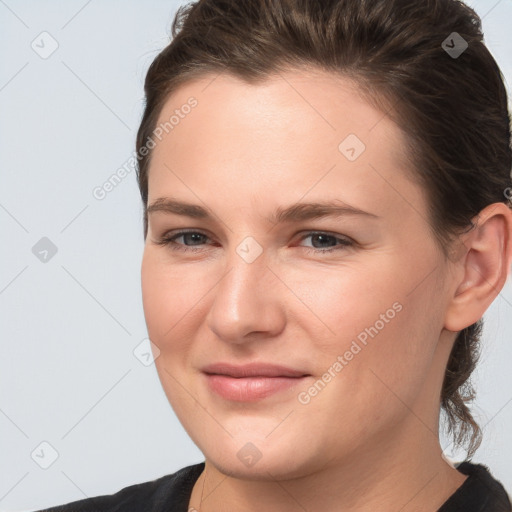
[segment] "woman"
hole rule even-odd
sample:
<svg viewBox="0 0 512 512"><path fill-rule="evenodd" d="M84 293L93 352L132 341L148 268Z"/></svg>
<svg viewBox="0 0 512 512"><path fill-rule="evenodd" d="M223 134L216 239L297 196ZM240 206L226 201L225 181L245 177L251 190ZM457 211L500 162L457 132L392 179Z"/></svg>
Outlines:
<svg viewBox="0 0 512 512"><path fill-rule="evenodd" d="M88 499L48 510L255 511L511 511L507 492L486 467L470 461L482 437L468 407L472 389L468 381L477 360L483 314L504 286L512 260L512 214L510 206L512 155L506 92L498 66L482 42L480 19L472 9L454 0L263 0L204 0L180 9L173 24L173 41L154 60L145 79L146 107L137 138L139 184L144 207L145 250L141 269L144 312L162 386L184 428L206 457L205 461L150 482L130 486L113 495ZM467 447L467 459L457 466L444 456L438 437L441 409L457 445Z"/></svg>

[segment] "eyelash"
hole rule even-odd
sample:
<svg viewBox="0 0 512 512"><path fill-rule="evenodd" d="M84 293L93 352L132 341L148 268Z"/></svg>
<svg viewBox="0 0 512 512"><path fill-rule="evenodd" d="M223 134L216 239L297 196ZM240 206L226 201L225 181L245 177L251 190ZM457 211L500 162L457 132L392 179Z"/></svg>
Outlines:
<svg viewBox="0 0 512 512"><path fill-rule="evenodd" d="M172 234L167 234L157 241L156 244L162 246L167 246L172 250L196 253L204 251L195 246L188 246L176 243L175 240L181 236L188 234L198 234L207 238L208 239L207 235L198 231L194 231L180 231L171 235ZM321 232L313 231L315 232L310 232L304 235L301 240L312 236L316 236L320 235L330 237L341 243L336 246L323 249L320 249L308 247L304 247L308 253L328 253L348 247L353 246L354 242L347 238L341 238L325 232Z"/></svg>

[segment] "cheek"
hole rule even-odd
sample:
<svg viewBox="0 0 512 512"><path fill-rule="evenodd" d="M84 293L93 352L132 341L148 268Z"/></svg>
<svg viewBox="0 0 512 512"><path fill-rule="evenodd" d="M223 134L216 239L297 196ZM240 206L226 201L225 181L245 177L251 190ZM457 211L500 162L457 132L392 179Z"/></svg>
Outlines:
<svg viewBox="0 0 512 512"><path fill-rule="evenodd" d="M167 364L171 363L175 367L179 364L185 364L181 359L172 357L180 353L186 358L192 340L196 338L197 329L203 324L215 284L218 279L214 273L204 266L200 268L196 265L178 265L169 261L164 252L158 248L145 247L141 269L141 277L142 299L148 334L151 341L157 345L161 352L161 360Z"/></svg>
<svg viewBox="0 0 512 512"><path fill-rule="evenodd" d="M339 336L336 343L317 348L317 354L321 355L322 364L313 388L304 389L301 399L298 409L311 425L312 429L343 452L347 446L351 446L391 429L408 415L421 394L428 374L432 356L432 344L420 327L412 328L418 320L417 312L403 299L401 310L389 315L388 323L376 321L381 313L386 314L386 309L369 310L366 322L360 317L357 321L362 322L363 328L358 331L365 336ZM354 325L354 318L345 318L343 323ZM420 409L416 414L423 415Z"/></svg>
<svg viewBox="0 0 512 512"><path fill-rule="evenodd" d="M304 290L309 286L309 297L314 305L312 309L320 311L322 320L335 332L320 339L306 322L302 324L304 329L310 329L311 350L318 358L317 372L320 376L325 375L325 381L331 378L323 372L330 371L336 375L315 400L322 407L333 406L341 418L350 410L356 424L367 425L369 420L378 422L395 414L401 414L403 403L413 403L428 377L438 338L442 317L439 307L436 303L436 292L431 282L410 292L418 278L400 271L381 265L378 272L367 271L363 280L346 272L336 280L320 280L324 285L310 278L309 283L303 283Z"/></svg>
<svg viewBox="0 0 512 512"><path fill-rule="evenodd" d="M366 420L368 426L368 418L377 425L410 414L410 410L418 405L421 410L423 406L421 397L430 379L431 366L436 348L437 336L435 325L435 320L427 313L429 305L426 295L418 302L417 298L403 296L394 304L400 305L394 315L384 313L384 320L377 320L363 331L366 342L358 355L354 357L353 380L357 385L359 396L355 402L361 404L361 411L366 410ZM418 410L418 414L422 415L424 411Z"/></svg>
<svg viewBox="0 0 512 512"><path fill-rule="evenodd" d="M189 315L194 315L194 306L197 302L200 289L198 281L191 281L187 278L187 274L177 266L168 263L159 251L146 247L143 256L141 270L141 285L144 314L150 339L159 346L160 350L165 350L169 344L167 340L173 339L174 333L187 323Z"/></svg>
<svg viewBox="0 0 512 512"><path fill-rule="evenodd" d="M315 352L328 354L334 351L342 353L349 348L353 340L358 340L362 343L375 337L383 337L391 324L395 323L400 315L403 286L399 280L388 277L397 273L391 266L389 260L378 265L363 268L347 264L335 269L329 268L283 270L280 274L284 276L284 280L295 296L291 298L289 303L293 312L301 313L297 320L303 330L309 332L309 340L315 343L309 348Z"/></svg>
<svg viewBox="0 0 512 512"><path fill-rule="evenodd" d="M149 337L159 350L159 355L155 360L155 366L165 393L171 405L181 421L194 421L195 413L188 393L184 391L182 383L186 380L185 372L188 367L188 359L190 352L190 342L193 337L194 313L197 314L200 307L199 298L205 294L196 280L190 280L190 272L186 272L177 265L170 265L160 251L145 247L141 268L141 284L144 314Z"/></svg>

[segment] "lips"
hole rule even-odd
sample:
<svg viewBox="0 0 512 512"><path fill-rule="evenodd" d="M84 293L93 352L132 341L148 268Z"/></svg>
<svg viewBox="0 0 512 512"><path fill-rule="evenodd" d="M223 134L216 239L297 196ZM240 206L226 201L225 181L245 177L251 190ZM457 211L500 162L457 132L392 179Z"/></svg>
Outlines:
<svg viewBox="0 0 512 512"><path fill-rule="evenodd" d="M284 366L264 363L252 363L244 365L234 365L227 363L217 363L202 367L202 372L209 374L223 375L237 378L248 377L301 377L309 375L307 372L298 370Z"/></svg>
<svg viewBox="0 0 512 512"><path fill-rule="evenodd" d="M247 402L261 400L276 393L285 391L302 383L310 375L303 371L279 365L259 363L255 363L239 366L223 363L216 363L202 368L204 373L209 389L226 400L241 402Z"/></svg>

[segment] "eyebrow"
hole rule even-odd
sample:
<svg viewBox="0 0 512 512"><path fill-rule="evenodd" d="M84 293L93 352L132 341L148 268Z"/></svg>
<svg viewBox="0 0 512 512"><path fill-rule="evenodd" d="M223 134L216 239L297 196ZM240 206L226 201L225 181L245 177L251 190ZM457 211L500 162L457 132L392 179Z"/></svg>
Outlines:
<svg viewBox="0 0 512 512"><path fill-rule="evenodd" d="M353 215L364 216L372 218L380 218L376 214L365 211L346 204L337 199L333 201L321 202L297 203L290 206L276 208L273 213L268 219L270 223L277 224L290 223L329 217L336 218L348 215ZM150 205L146 208L146 213L160 212L184 216L196 219L213 220L213 217L209 211L201 206L175 200L175 199L162 197L157 199Z"/></svg>

